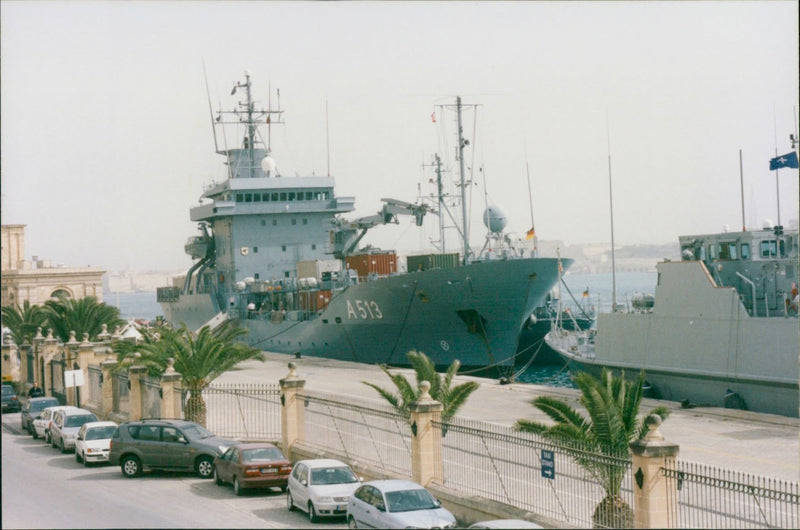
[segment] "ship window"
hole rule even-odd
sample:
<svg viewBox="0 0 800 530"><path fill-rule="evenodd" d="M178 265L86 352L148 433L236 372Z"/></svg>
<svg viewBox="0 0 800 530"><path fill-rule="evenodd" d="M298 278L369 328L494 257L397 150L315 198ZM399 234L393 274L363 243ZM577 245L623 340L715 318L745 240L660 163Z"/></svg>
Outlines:
<svg viewBox="0 0 800 530"><path fill-rule="evenodd" d="M303 218L303 225L307 225L307 218Z"/></svg>
<svg viewBox="0 0 800 530"><path fill-rule="evenodd" d="M762 258L776 257L777 253L777 246L775 240L766 240L760 242L760 254Z"/></svg>
<svg viewBox="0 0 800 530"><path fill-rule="evenodd" d="M260 193L256 193L253 198L254 200L254 202L261 202L261 195Z"/></svg>
<svg viewBox="0 0 800 530"><path fill-rule="evenodd" d="M292 225L296 225L297 223L297 219L293 219L295 218L291 219L291 223Z"/></svg>
<svg viewBox="0 0 800 530"><path fill-rule="evenodd" d="M245 202L252 202L252 194L248 193L249 194L245 194Z"/></svg>
<svg viewBox="0 0 800 530"><path fill-rule="evenodd" d="M261 226L266 226L266 220L264 219L263 218L260 222Z"/></svg>
<svg viewBox="0 0 800 530"><path fill-rule="evenodd" d="M316 244L312 244L311 246L312 250L316 250Z"/></svg>
<svg viewBox="0 0 800 530"><path fill-rule="evenodd" d="M700 249L700 253L699 260L704 261L706 260L706 251L705 246L701 246Z"/></svg>
<svg viewBox="0 0 800 530"><path fill-rule="evenodd" d="M741 257L744 261L750 259L750 248L749 243L743 243L740 245Z"/></svg>
<svg viewBox="0 0 800 530"><path fill-rule="evenodd" d="M285 278L290 278L290 271L284 271L284 274Z"/></svg>
<svg viewBox="0 0 800 530"><path fill-rule="evenodd" d="M717 250L715 245L711 244L712 245L708 245L709 256L712 260L717 258Z"/></svg>
<svg viewBox="0 0 800 530"><path fill-rule="evenodd" d="M256 253L258 252L258 247L256 246L253 247L253 252Z"/></svg>
<svg viewBox="0 0 800 530"><path fill-rule="evenodd" d="M293 201L296 199L296 195L295 192L289 192L288 195L288 200Z"/></svg>
<svg viewBox="0 0 800 530"><path fill-rule="evenodd" d="M306 192L305 193L305 200L312 200L313 198L313 193L309 191L308 191Z"/></svg>
<svg viewBox="0 0 800 530"><path fill-rule="evenodd" d="M244 198L243 199L243 194L237 194L236 197L236 202L243 202Z"/></svg>
<svg viewBox="0 0 800 530"><path fill-rule="evenodd" d="M282 247L281 247L283 252L287 251L286 250L286 245L282 245Z"/></svg>
<svg viewBox="0 0 800 530"><path fill-rule="evenodd" d="M278 197L279 197L278 193L272 193L271 196L271 201L278 201Z"/></svg>
<svg viewBox="0 0 800 530"><path fill-rule="evenodd" d="M287 194L286 192L282 192L279 194L280 200L281 201L286 201L287 199Z"/></svg>
<svg viewBox="0 0 800 530"><path fill-rule="evenodd" d="M254 279L258 280L259 278L259 273L254 273Z"/></svg>
<svg viewBox="0 0 800 530"><path fill-rule="evenodd" d="M718 249L719 259L728 260L738 260L736 246L734 242L719 242L718 245Z"/></svg>
<svg viewBox="0 0 800 530"><path fill-rule="evenodd" d="M272 225L275 226L277 226L277 220L275 219L272 220Z"/></svg>

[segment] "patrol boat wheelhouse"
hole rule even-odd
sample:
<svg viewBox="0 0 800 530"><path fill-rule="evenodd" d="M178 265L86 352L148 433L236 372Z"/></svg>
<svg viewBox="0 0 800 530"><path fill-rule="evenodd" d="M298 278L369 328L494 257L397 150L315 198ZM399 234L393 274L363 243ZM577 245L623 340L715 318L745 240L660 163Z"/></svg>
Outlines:
<svg viewBox="0 0 800 530"><path fill-rule="evenodd" d="M682 259L678 262L667 261L657 264L658 277L653 304L633 313L599 314L596 331L574 332L557 329L547 335L546 342L561 354L572 369L599 373L602 367L625 370L627 376L635 376L643 369L656 397L684 402L688 405L706 405L744 409L798 417L798 355L800 351L800 329L798 319L798 229L788 230L768 224L761 230L684 236L679 237Z"/></svg>
<svg viewBox="0 0 800 530"><path fill-rule="evenodd" d="M245 99L232 111L220 111L213 123L215 127L233 123L245 127L240 147L216 150L226 158L227 178L205 190L200 205L191 209L191 220L198 223L200 234L188 240L184 250L196 261L172 286L158 289L157 295L167 320L174 325L186 324L192 330L232 319L249 330L247 343L266 350L372 363L407 364L406 353L413 348L427 354L437 365L448 365L456 358L465 366L512 367L520 331L525 321L559 279L557 259L544 258L470 261L469 256L447 255L409 256L408 272L403 274L395 252L357 246L370 227L397 222L400 215L410 215L419 227L429 207L386 198L377 214L349 222L340 215L354 211L354 198L335 195L333 176L286 177L280 173L258 126L280 124L282 110L257 109L252 99L250 75L245 72L245 80L236 84L233 91L244 91ZM566 268L572 261L562 260Z"/></svg>

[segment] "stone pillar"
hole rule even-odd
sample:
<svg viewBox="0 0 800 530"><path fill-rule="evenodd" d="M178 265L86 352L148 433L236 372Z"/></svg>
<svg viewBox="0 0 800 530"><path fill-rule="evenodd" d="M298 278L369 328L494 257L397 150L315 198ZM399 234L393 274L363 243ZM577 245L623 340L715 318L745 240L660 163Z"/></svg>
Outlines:
<svg viewBox="0 0 800 530"><path fill-rule="evenodd" d="M34 353L33 372L34 370L33 379L34 384L37 385L44 390L44 383L42 379L41 362L45 338L42 334L42 327L37 327L36 335L33 340Z"/></svg>
<svg viewBox="0 0 800 530"><path fill-rule="evenodd" d="M425 487L432 482L441 482L443 475L443 465L441 455L442 434L440 429L434 426L432 422L441 420L442 404L431 397L429 393L430 387L430 382L422 381L419 386L421 393L418 399L410 404L412 439L411 457L412 461L412 479Z"/></svg>
<svg viewBox="0 0 800 530"><path fill-rule="evenodd" d="M94 345L88 341L88 333L84 333L83 340L78 347L76 363L78 364L78 368L83 374L84 384L78 393L80 398L78 405L79 407L86 403L88 403L90 399L89 378L88 370L90 362L94 356Z"/></svg>
<svg viewBox="0 0 800 530"><path fill-rule="evenodd" d="M281 402L282 448L286 456L291 459L290 451L292 447L296 442L304 440L304 404L298 399L298 394L301 394L305 384L305 380L299 378L296 371L296 364L292 362L288 362L289 374L284 378L279 381L281 390Z"/></svg>
<svg viewBox="0 0 800 530"><path fill-rule="evenodd" d="M128 371L128 380L130 385L129 402L129 421L136 421L142 419L142 403L141 378L145 376L147 372L147 367L143 366L131 366Z"/></svg>
<svg viewBox="0 0 800 530"><path fill-rule="evenodd" d="M174 359L168 359L167 367L161 377L161 419L182 419L182 400L181 387L182 375L174 370Z"/></svg>
<svg viewBox="0 0 800 530"><path fill-rule="evenodd" d="M677 484L674 478L662 476L661 468L674 469L676 457L679 451L679 445L665 441L658 428L662 421L660 416L654 414L645 419L650 429L645 437L630 444L632 455L632 471L634 479L634 523L636 528L677 528Z"/></svg>
<svg viewBox="0 0 800 530"><path fill-rule="evenodd" d="M58 352L58 340L53 335L53 330L49 327L47 336L44 342L44 350L42 356L42 363L44 370L44 382L43 389L46 395L52 396L52 376L49 364Z"/></svg>
<svg viewBox="0 0 800 530"><path fill-rule="evenodd" d="M101 408L103 417L108 418L113 411L114 387L114 383L115 379L112 374L113 369L119 363L115 360L108 360L101 363L101 379L102 401Z"/></svg>
<svg viewBox="0 0 800 530"><path fill-rule="evenodd" d="M26 386L28 382L28 356L32 354L32 345L25 340L18 348L18 357L19 361L18 372L14 380L18 381L19 387L19 392L23 393L27 391ZM11 370L13 375L14 369L14 358L12 355L11 359L12 365Z"/></svg>
<svg viewBox="0 0 800 530"><path fill-rule="evenodd" d="M14 342L10 335L6 337L5 336L2 345L2 377L3 381L12 381L12 374L13 358L17 355L18 347Z"/></svg>

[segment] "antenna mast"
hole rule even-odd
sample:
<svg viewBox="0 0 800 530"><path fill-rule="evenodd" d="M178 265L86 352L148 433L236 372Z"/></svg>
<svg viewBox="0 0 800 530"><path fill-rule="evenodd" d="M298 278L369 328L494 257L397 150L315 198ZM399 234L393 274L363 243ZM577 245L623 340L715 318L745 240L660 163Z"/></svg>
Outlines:
<svg viewBox="0 0 800 530"><path fill-rule="evenodd" d="M538 240L535 229L534 216L532 201L531 182L529 169L529 165L526 161L526 166L527 180L529 195L529 204L531 219L531 230L533 233L533 257L538 257L538 248L537 244Z"/></svg>
<svg viewBox="0 0 800 530"><path fill-rule="evenodd" d="M469 245L468 224L466 207L466 196L465 187L466 189L464 166L464 159L463 154L464 148L469 142L463 138L462 118L461 113L461 97L457 96L456 102L457 112L458 136L458 148L460 168L461 196L462 201L463 243L464 255L462 264L467 265L469 261Z"/></svg>

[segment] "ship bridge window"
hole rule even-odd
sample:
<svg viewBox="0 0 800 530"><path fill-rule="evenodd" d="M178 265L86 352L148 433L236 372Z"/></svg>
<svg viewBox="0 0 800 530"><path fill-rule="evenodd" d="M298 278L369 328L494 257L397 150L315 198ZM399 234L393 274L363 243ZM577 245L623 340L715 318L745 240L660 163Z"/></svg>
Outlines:
<svg viewBox="0 0 800 530"><path fill-rule="evenodd" d="M777 257L777 242L774 240L765 240L760 242L760 255L762 258Z"/></svg>
<svg viewBox="0 0 800 530"><path fill-rule="evenodd" d="M253 197L254 202L261 202L261 194L259 193L255 193Z"/></svg>
<svg viewBox="0 0 800 530"><path fill-rule="evenodd" d="M271 201L278 201L278 198L279 196L277 192L271 194Z"/></svg>
<svg viewBox="0 0 800 530"><path fill-rule="evenodd" d="M286 201L287 199L287 193L285 192L281 192L279 195L280 201Z"/></svg>
<svg viewBox="0 0 800 530"><path fill-rule="evenodd" d="M712 245L708 245L709 258L713 260L717 258L717 249L715 245L711 244Z"/></svg>
<svg viewBox="0 0 800 530"><path fill-rule="evenodd" d="M245 195L245 202L247 203L252 202L252 194L248 193L246 194Z"/></svg>
<svg viewBox="0 0 800 530"><path fill-rule="evenodd" d="M740 245L741 257L744 261L750 259L750 247L749 243L743 243Z"/></svg>
<svg viewBox="0 0 800 530"><path fill-rule="evenodd" d="M243 194L236 194L236 202L243 202L244 200Z"/></svg>
<svg viewBox="0 0 800 530"><path fill-rule="evenodd" d="M275 219L272 220L272 225L275 226L277 226L277 220Z"/></svg>
<svg viewBox="0 0 800 530"><path fill-rule="evenodd" d="M293 218L292 220L291 218L291 223L292 225L296 225L297 223L297 219Z"/></svg>
<svg viewBox="0 0 800 530"><path fill-rule="evenodd" d="M718 245L718 251L719 259L726 260L738 260L737 251L735 242L719 242Z"/></svg>
<svg viewBox="0 0 800 530"><path fill-rule="evenodd" d="M305 193L305 200L312 200L313 198L313 193L309 191L308 191L306 192Z"/></svg>
<svg viewBox="0 0 800 530"><path fill-rule="evenodd" d="M289 192L288 195L288 200L291 201L292 201L296 200L296 193L294 192Z"/></svg>

